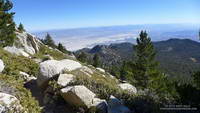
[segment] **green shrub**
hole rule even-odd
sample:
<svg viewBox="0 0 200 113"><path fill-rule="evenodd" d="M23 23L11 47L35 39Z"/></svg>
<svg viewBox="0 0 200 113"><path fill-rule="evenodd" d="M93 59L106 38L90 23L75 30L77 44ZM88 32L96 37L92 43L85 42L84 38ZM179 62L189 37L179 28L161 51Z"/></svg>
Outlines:
<svg viewBox="0 0 200 113"><path fill-rule="evenodd" d="M75 81L69 84L69 86L79 85L83 85L85 86L97 95L97 97L102 98L100 99L105 99L108 101L111 95L115 96L117 98L123 102L126 106L132 110L136 111L136 113L141 113L139 112L148 113L152 112L157 113L161 113L163 112L159 109L162 105L160 101L161 100L157 100L149 94L133 94L127 91L121 89L116 85L118 84L111 83L105 80L105 82L102 78L101 80L93 77L89 77L82 75L77 75ZM155 94L154 96L156 96Z"/></svg>
<svg viewBox="0 0 200 113"><path fill-rule="evenodd" d="M46 56L44 55L49 55L53 57L55 60L60 60L65 59L69 58L67 59L72 59L71 56L70 58L68 54L65 54L61 52L54 49L49 49L49 48L45 46L41 46L40 49L39 53L35 54L33 57L39 58L44 60L45 58L46 60Z"/></svg>
<svg viewBox="0 0 200 113"><path fill-rule="evenodd" d="M99 98L109 100L110 96L112 95L121 100L125 102L125 104L131 108L131 107L135 105L132 104L133 99L137 96L134 94L132 94L127 91L125 91L121 89L115 85L111 84L108 82L106 83L105 81L92 79L93 78L89 78L86 76L77 76L74 82L70 83L69 86L74 85L83 85L85 86L97 95ZM131 104L133 105L130 105Z"/></svg>

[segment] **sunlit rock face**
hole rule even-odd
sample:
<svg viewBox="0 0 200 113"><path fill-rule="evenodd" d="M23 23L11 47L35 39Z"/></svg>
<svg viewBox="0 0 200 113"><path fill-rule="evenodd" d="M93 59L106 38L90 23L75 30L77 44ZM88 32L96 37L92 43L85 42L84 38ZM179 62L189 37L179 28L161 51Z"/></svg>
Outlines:
<svg viewBox="0 0 200 113"><path fill-rule="evenodd" d="M50 60L40 63L40 70L39 75L37 79L37 82L38 86L42 87L49 79L57 75L62 73L64 71L72 71L76 69L80 68L83 66L78 62L73 60L65 59L60 61L54 60Z"/></svg>
<svg viewBox="0 0 200 113"><path fill-rule="evenodd" d="M4 47L4 51L5 50L13 54L21 56L29 57L29 56L34 54L40 51L39 50L39 49L41 45L43 45L36 37L26 32L21 33L17 32L16 31L16 35L17 35L15 40L13 46L10 46Z"/></svg>

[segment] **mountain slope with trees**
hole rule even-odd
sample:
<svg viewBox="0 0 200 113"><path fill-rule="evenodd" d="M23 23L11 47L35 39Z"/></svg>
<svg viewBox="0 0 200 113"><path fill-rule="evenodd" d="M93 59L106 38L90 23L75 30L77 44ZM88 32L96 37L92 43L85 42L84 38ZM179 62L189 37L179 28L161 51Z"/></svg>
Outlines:
<svg viewBox="0 0 200 113"><path fill-rule="evenodd" d="M159 63L160 61L160 67L164 72L170 76L183 76L187 77L199 69L200 65L200 43L198 42L187 39L170 39L165 41L155 42L152 44L155 46L156 54L157 52L156 58ZM94 54L98 53L100 57L103 67L109 70L108 67L114 66L117 68L121 66L123 61L128 61L132 59L134 57L133 54L135 51L133 48L133 44L129 43L119 43L121 44L102 45L98 45L91 49L83 49L75 52L76 57L77 56L82 52L88 55L86 59L90 59Z"/></svg>

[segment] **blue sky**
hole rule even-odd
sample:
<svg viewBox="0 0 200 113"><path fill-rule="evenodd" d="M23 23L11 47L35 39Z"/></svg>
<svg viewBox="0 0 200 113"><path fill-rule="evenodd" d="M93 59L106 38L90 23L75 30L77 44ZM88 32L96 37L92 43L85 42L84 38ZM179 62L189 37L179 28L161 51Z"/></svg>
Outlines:
<svg viewBox="0 0 200 113"><path fill-rule="evenodd" d="M124 25L137 24L157 24L180 23L200 23L200 0L12 0L14 4L13 12L16 12L15 16L15 20L17 23L22 22L27 30L31 31L42 30L54 29L69 28L90 27L99 26Z"/></svg>

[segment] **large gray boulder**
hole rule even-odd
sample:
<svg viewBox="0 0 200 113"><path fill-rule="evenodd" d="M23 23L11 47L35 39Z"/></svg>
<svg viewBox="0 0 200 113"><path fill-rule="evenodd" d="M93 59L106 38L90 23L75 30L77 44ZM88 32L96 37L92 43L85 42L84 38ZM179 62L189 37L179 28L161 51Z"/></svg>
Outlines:
<svg viewBox="0 0 200 113"><path fill-rule="evenodd" d="M20 113L20 112L22 109L21 104L20 106L19 100L15 97L9 94L3 93L0 92L0 113L11 113L9 112L14 113Z"/></svg>
<svg viewBox="0 0 200 113"><path fill-rule="evenodd" d="M68 87L61 89L61 94L63 98L64 98L66 102L74 106L87 108L89 109L93 104L93 99L94 99L96 95L91 91L89 89L82 85L78 85L80 86L74 86Z"/></svg>
<svg viewBox="0 0 200 113"><path fill-rule="evenodd" d="M57 83L61 86L64 87L68 85L70 83L74 81L75 76L71 74L60 74L58 78L58 79Z"/></svg>
<svg viewBox="0 0 200 113"><path fill-rule="evenodd" d="M87 108L85 109L94 110L98 110L99 112L100 113L107 113L107 104L106 100L103 100L95 97L97 96L91 91L89 89L82 85L77 85L79 86L71 86L61 89L61 94L63 98L64 98L66 102L73 106Z"/></svg>
<svg viewBox="0 0 200 113"><path fill-rule="evenodd" d="M28 57L31 56L22 49L18 48L17 48L14 46L6 46L8 47L4 47L3 49L8 52L12 54L14 54L20 56Z"/></svg>
<svg viewBox="0 0 200 113"><path fill-rule="evenodd" d="M0 73L3 71L5 66L4 67L4 63L0 58Z"/></svg>
<svg viewBox="0 0 200 113"><path fill-rule="evenodd" d="M136 94L137 92L136 86L135 88L133 85L132 85L128 83L122 83L118 85L120 86L119 87L124 90L127 90L128 92Z"/></svg>
<svg viewBox="0 0 200 113"><path fill-rule="evenodd" d="M43 87L43 86L47 85L48 82L50 78L52 78L59 74L63 73L63 71L69 71L69 72L77 69L82 67L82 65L78 62L73 60L65 59L60 61L54 60L50 60L40 63L40 68L39 75L37 79L37 83L39 87Z"/></svg>
<svg viewBox="0 0 200 113"><path fill-rule="evenodd" d="M108 113L131 113L131 112L128 107L124 106L121 101L116 98L113 96L111 96L108 102Z"/></svg>

